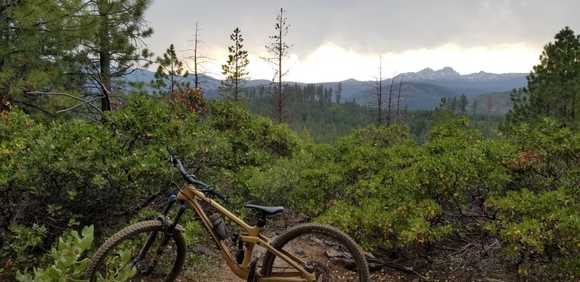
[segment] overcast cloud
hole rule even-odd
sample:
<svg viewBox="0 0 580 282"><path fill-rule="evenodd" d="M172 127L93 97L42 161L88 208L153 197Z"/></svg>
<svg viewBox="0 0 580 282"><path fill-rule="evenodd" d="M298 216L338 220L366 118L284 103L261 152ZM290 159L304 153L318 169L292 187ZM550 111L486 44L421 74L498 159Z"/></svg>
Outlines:
<svg viewBox="0 0 580 282"><path fill-rule="evenodd" d="M580 32L580 0L547 1L537 0L526 1L520 0L482 0L394 1L301 0L287 1L229 1L155 0L146 17L156 32L148 42L153 51L160 54L171 42L180 49L186 49L192 37L194 22L199 21L204 51L212 57L221 55L233 28L239 26L246 38L246 47L256 58L263 54L266 37L272 32L274 18L280 7L285 7L291 28L287 39L292 45L296 64L308 64L303 60L324 45L331 44L362 56L377 56L381 54L401 54L410 50L435 49L450 45L460 49L489 48L512 48L517 45L533 53L537 51L536 58L543 45L552 39L553 35L566 25ZM264 76L265 68L257 67L254 75ZM520 68L527 68L530 63L521 63ZM506 66L505 71L515 71L513 67ZM401 69L412 68L402 63ZM216 66L221 58L214 58Z"/></svg>

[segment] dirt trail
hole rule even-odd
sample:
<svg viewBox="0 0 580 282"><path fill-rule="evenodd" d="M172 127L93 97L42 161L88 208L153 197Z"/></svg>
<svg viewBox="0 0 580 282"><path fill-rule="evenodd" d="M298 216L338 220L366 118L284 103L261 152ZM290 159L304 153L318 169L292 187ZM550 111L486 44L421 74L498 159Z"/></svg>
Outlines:
<svg viewBox="0 0 580 282"><path fill-rule="evenodd" d="M224 259L218 254L217 249L213 248L211 250L211 254L204 256L205 261L204 261L203 265L185 269L182 276L177 281L205 282L213 281L218 282L241 282L245 280L239 278L231 272ZM372 272L370 281L382 282L401 281L413 281L408 277L403 276L399 273L383 271ZM299 247L302 249L297 253L313 255L315 253L320 253L317 251L308 249L308 246L313 244L306 242L301 242L294 247ZM261 256L264 252L262 248L258 248L256 255ZM322 254L317 254L317 256L325 256Z"/></svg>
<svg viewBox="0 0 580 282"><path fill-rule="evenodd" d="M244 280L240 279L234 274L230 270L229 268L223 260L219 261L215 261L214 267L213 267L199 271L195 271L194 269L187 269L179 280L180 281L203 282L213 281L218 282L243 282Z"/></svg>
<svg viewBox="0 0 580 282"><path fill-rule="evenodd" d="M206 282L212 281L219 282L240 282L245 280L239 278L231 272L225 261L221 256L215 246L209 242L205 242L211 244L204 246L203 265L195 266L195 270L190 267L185 269L179 281ZM271 223L265 233L265 235L272 238L284 231L289 226L295 225L305 221L300 218L287 215ZM389 271L376 271L371 274L370 281L384 282L399 281L412 281L414 278L402 276L400 273ZM292 253L304 255L308 254L320 257L324 260L328 259L324 254L324 252L316 251L311 241L308 242L300 240L295 246L288 246ZM257 247L254 255L259 258L261 263L261 257L265 251L262 247ZM323 259L321 256L325 256Z"/></svg>

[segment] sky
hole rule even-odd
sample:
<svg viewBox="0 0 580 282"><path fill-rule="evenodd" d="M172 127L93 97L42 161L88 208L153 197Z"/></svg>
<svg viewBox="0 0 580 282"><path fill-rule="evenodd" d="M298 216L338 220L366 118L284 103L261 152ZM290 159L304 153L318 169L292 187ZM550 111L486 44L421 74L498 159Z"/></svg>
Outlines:
<svg viewBox="0 0 580 282"><path fill-rule="evenodd" d="M262 0L228 1L224 0L154 0L146 15L146 19L154 30L154 34L146 41L149 48L160 56L171 43L175 44L178 54L187 64L191 65L192 46L195 22L199 25L200 51L207 59L203 66L205 73L221 79L220 66L226 62L229 36L235 27L239 27L245 39L245 47L249 53L250 63L248 69L252 79L272 79L274 74L272 66L262 59L268 56L265 46L269 35L274 32L274 22L276 15L282 7L287 11L288 22L290 26L287 40L291 47L287 61L288 71L286 79L290 81L311 82L339 81L348 79L371 80L377 78L380 56L382 60L383 77L392 77L399 73L418 71L427 67L438 69L448 66L463 74L482 71L498 73L527 72L537 63L543 46L553 40L553 36L566 25L580 33L580 0L335 0L294 0L290 1Z"/></svg>

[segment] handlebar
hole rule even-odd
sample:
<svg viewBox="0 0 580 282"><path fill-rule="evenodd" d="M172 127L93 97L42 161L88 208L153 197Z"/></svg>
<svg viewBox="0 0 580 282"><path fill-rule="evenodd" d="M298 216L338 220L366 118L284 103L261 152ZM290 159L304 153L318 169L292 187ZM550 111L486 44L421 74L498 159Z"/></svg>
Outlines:
<svg viewBox="0 0 580 282"><path fill-rule="evenodd" d="M170 152L170 157L171 155L170 161L180 172L185 181L193 185L206 195L212 197L216 197L225 202L227 202L226 196L214 189L214 188L200 180L197 179L195 175L189 174L184 167L182 163L176 156L175 152Z"/></svg>

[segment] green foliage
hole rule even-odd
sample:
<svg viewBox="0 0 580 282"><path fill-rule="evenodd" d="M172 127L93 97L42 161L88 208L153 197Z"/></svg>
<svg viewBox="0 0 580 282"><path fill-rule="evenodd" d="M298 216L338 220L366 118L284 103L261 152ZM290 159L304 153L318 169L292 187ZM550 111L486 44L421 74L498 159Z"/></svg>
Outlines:
<svg viewBox="0 0 580 282"><path fill-rule="evenodd" d="M500 237L505 244L504 249L508 258L516 262L521 273L538 277L546 276L546 272L550 272L562 279L571 279L580 275L580 254L578 246L580 246L580 219L578 215L580 195L576 188L559 188L555 190L535 193L525 189L509 192L503 197L492 198L487 204L491 208L497 210L498 220L486 226L490 232Z"/></svg>
<svg viewBox="0 0 580 282"><path fill-rule="evenodd" d="M9 225L6 239L5 237L6 242L0 250L0 257L9 258L14 258L13 265L22 265L29 266L34 264L30 263L35 260L35 253L41 248L45 238L47 237L47 228L42 225L34 224L29 227L19 224Z"/></svg>
<svg viewBox="0 0 580 282"><path fill-rule="evenodd" d="M548 116L553 117L569 126L578 127L580 120L580 102L580 52L580 36L575 34L569 27L564 27L555 37L555 42L546 45L540 58L540 63L534 67L528 78L528 88L512 93L514 108L508 117L511 122L533 121Z"/></svg>
<svg viewBox="0 0 580 282"><path fill-rule="evenodd" d="M81 35L77 42L81 46L76 46L75 58L82 64L87 75L100 88L101 94L105 94L105 86L109 91L113 91L113 79L123 77L144 61L150 61L152 54L144 46L143 39L150 37L154 31L148 25L144 17L146 9L150 6L152 0L126 0L108 1L99 0L95 1L79 1L82 7L69 11L71 16L80 19L79 27ZM104 105L103 110L110 110L110 105Z"/></svg>
<svg viewBox="0 0 580 282"><path fill-rule="evenodd" d="M182 77L187 77L188 73L184 68L183 62L179 60L176 54L175 48L173 44L171 44L162 57L158 57L156 60L158 67L155 73L155 79L152 83L153 87L157 89L160 93L165 94L173 94L176 90L178 88L185 86L183 82L178 79Z"/></svg>
<svg viewBox="0 0 580 282"><path fill-rule="evenodd" d="M179 173L169 165L167 147L173 148L185 162L186 167L208 182L213 183L239 204L250 197L241 185L240 171L248 167L264 168L281 158L290 158L301 149L301 140L285 126L273 124L269 119L254 117L238 106L226 103L217 102L212 105L212 114L203 117L170 103L165 98L134 95L127 98L125 107L119 111L107 113L100 124L79 119L50 121L46 124L36 121L20 111L14 111L0 116L0 191L7 197L2 197L0 211L0 225L17 224L30 227L35 222L50 222L39 245L48 245L74 221L83 225L94 224L98 234L105 233L104 229L124 222L154 201L176 190L175 183L181 183ZM27 257L9 248L2 252L13 259L16 269L27 266L21 262ZM39 248L28 248L27 255L40 257L43 251ZM3 241L3 248L12 246L12 240Z"/></svg>
<svg viewBox="0 0 580 282"><path fill-rule="evenodd" d="M10 244L10 248L12 248L14 252L18 254L22 254L26 252L29 248L35 247L42 243L44 238L46 235L47 230L44 226L33 224L30 228L20 225L13 225L8 228L12 234L10 241L13 241L13 244Z"/></svg>
<svg viewBox="0 0 580 282"><path fill-rule="evenodd" d="M285 96L284 105L286 113L286 121L289 127L298 132L305 132L313 138L317 143L334 143L341 137L348 135L354 130L367 127L376 121L376 112L368 107L359 105L354 101L343 101L339 103L333 102L333 95L336 100L340 93L338 89L318 84L310 84L304 85L294 84L285 86L284 90ZM451 118L457 115L468 115L458 108L455 112L449 111L438 111L436 115L433 111L417 111L409 112L401 108L395 122L408 126L414 139L420 143L424 143L429 129L441 115L446 115ZM257 114L271 117L275 111L274 106L275 98L271 95L272 89L265 86L247 87L247 106L250 111ZM496 101L510 100L508 96L500 99L496 93L487 97L493 97L494 105L494 111L480 110L475 113L469 112L474 127L482 131L483 135L489 137L498 136L498 127L503 120L503 116L495 114ZM462 98L458 97L458 107L462 107Z"/></svg>
<svg viewBox="0 0 580 282"><path fill-rule="evenodd" d="M84 227L80 235L77 231L70 232L64 235L58 240L58 244L50 250L51 265L45 268L35 268L33 273L22 273L18 272L16 278L19 281L52 282L61 281L82 281L84 272L89 260L85 255L87 251L91 248L94 238L94 227Z"/></svg>
<svg viewBox="0 0 580 282"><path fill-rule="evenodd" d="M424 146L418 147L411 142L408 134L402 133L397 127L353 134L351 138L342 139L344 148L354 148L337 154L344 157L339 166L349 168L344 174L353 182L346 185L346 193L336 206L322 216L324 222L336 222L342 227L352 231L356 236L370 248L387 247L391 249L405 247L421 248L440 239L458 227L458 222L442 223L441 218L444 213L455 212L458 208L465 210L469 203L470 195L493 189L497 190L506 180L506 173L489 160L501 159L504 147L495 147L490 144L478 144L479 136L466 127L466 120L459 119L448 122L434 128L430 135L430 142ZM367 228L362 228L353 222L360 222ZM376 237L384 238L377 242Z"/></svg>
<svg viewBox="0 0 580 282"><path fill-rule="evenodd" d="M77 67L70 63L68 55L76 45L73 39L80 35L75 31L79 21L67 15L70 10L78 8L78 1L55 1L33 0L31 1L4 1L0 7L0 95L10 95L15 104L20 105L30 101L21 95L22 91L54 89L79 86L71 78L63 73L78 71Z"/></svg>
<svg viewBox="0 0 580 282"><path fill-rule="evenodd" d="M291 159L283 158L276 161L270 166L264 168L252 167L242 170L240 178L244 181L242 185L248 189L250 193L257 201L274 205L287 205L310 216L321 214L327 208L334 193L342 178L335 172L339 169L335 164L324 162L319 158L330 158L329 154L323 154L332 152L327 148L316 148L318 154L314 155L309 151L297 154ZM312 145L311 150L318 146Z"/></svg>
<svg viewBox="0 0 580 282"><path fill-rule="evenodd" d="M144 12L151 2L147 0L130 1L126 0L113 1L55 0L33 0L31 1L3 1L0 8L0 99L5 100L28 111L53 112L47 106L45 99L22 94L31 91L47 91L54 92L65 91L74 95L81 93L88 95L95 94L84 90L89 80L109 91L113 90L112 79L124 76L140 61L152 55L140 44L142 39L151 36L152 30L144 23ZM110 110L110 103L105 103L104 110ZM101 88L102 94L107 92Z"/></svg>
<svg viewBox="0 0 580 282"><path fill-rule="evenodd" d="M578 214L578 201L580 141L579 133L550 119L536 123L515 125L507 136L490 140L474 128L469 120L442 110L432 114L432 124L423 144L414 142L409 129L401 125L360 129L330 145L318 144L302 139L284 125L276 125L271 120L250 114L239 105L226 102L212 102L208 116L202 116L171 104L163 97L129 96L124 109L106 114L101 124L78 120L57 120L43 124L16 110L2 116L0 127L0 155L4 161L0 165L0 188L7 196L3 201L2 221L15 223L2 254L13 258L17 269L25 268L24 259L42 253L42 246L49 244L73 221L83 224L94 224L99 232L136 214L152 214L146 203L171 191L180 176L166 163L168 146L176 149L190 170L226 192L237 205L249 200L260 203L284 205L316 221L332 224L349 233L369 251L386 251L398 257L430 256L434 245L456 239L467 240L492 236L500 238L505 259L519 266L521 274L549 276L557 272L568 278L577 275ZM189 244L199 245L201 227L194 222L185 226ZM29 238L24 246L13 243L20 237ZM33 222L48 222L52 225L31 227ZM10 213L18 208L18 216ZM24 250L24 257L15 249Z"/></svg>
<svg viewBox="0 0 580 282"><path fill-rule="evenodd" d="M237 156L242 157L236 165L258 165L273 158L280 157L288 157L300 149L300 142L299 137L292 132L286 125L276 125L269 119L252 115L238 105L226 102L216 102L211 105L212 118L208 121L211 127L223 133L227 138Z"/></svg>
<svg viewBox="0 0 580 282"><path fill-rule="evenodd" d="M511 169L512 181L506 192L491 197L485 205L496 212L497 220L488 223L485 227L488 231L500 237L504 243L506 257L518 264L518 271L522 274L539 277L554 277L565 280L572 280L580 275L580 265L578 247L580 243L580 217L578 213L580 209L580 194L578 188L580 184L580 142L580 134L560 125L554 119L546 119L534 124L520 124L512 129L512 139L519 150L506 164Z"/></svg>
<svg viewBox="0 0 580 282"><path fill-rule="evenodd" d="M356 131L338 141L334 146L322 145L309 145L289 159L280 159L268 168L248 168L241 174L251 194L260 201L284 204L285 200L290 207L318 221L335 225L350 234L368 250L387 250L398 255L430 255L431 246L459 237L468 240L475 234L480 238L496 236L502 240L505 258L521 266L521 274L537 273L525 269L543 269L542 277L551 277L560 272L566 280L578 273L577 256L579 208L577 204L580 200L577 190L579 183L578 134L550 120L534 125L521 124L506 138L487 139L464 118L457 118L443 110L434 114L434 125L427 136L425 144L419 146L412 141L409 131L401 126L369 128ZM525 264L513 257L525 258Z"/></svg>
<svg viewBox="0 0 580 282"><path fill-rule="evenodd" d="M177 151L189 170L226 192L236 205L249 200L267 204L283 204L314 220L335 225L351 235L367 249L399 258L428 258L435 254L435 248L448 243L480 247L478 254L495 256L485 245L487 239L499 240L500 257L525 277L543 280L577 280L580 275L580 134L578 128L580 81L580 38L568 27L556 35L556 41L546 46L538 64L528 78L528 89L513 92L514 109L503 132L496 132L499 118L476 116L478 106L491 114L492 95L472 104L473 119L466 119L467 97L444 99L437 111L398 114L395 126L363 128L374 121L374 112L353 102L341 102L342 85L337 90L320 85L283 85L281 64L277 66L276 88L257 87L248 90L248 107L255 113L275 116L278 121L289 120L289 125L273 123L270 119L250 114L242 105L218 101L209 104L209 113L190 111L196 107L169 103L165 96L125 95L121 110L102 114L99 124L71 114L58 119L40 120L29 114L39 104L51 107L65 103L60 100L20 95L31 90L70 91L72 96L83 95L88 79L97 79L103 95L114 89L114 78L122 77L142 59L152 56L137 43L152 34L143 19L150 0L88 1L4 1L0 9L0 110L10 110L9 103L17 104L21 109L0 113L0 226L2 267L12 264L20 281L79 281L87 262L86 255L94 240L92 227L65 233L73 225L95 225L96 235L109 233L132 218L151 217L154 204L181 182L179 174L167 163L167 146ZM185 73L172 44L165 55L158 59L157 87L169 87L172 93ZM231 37L234 42L224 72L230 89L246 76L247 57L238 28ZM284 41L288 27L283 9L277 18L276 31L267 47L275 64L285 57L289 48ZM202 227L193 221L184 224L189 245L200 244ZM122 248L117 259L121 264L131 258ZM316 141L330 142L344 136L330 145L316 144L307 138L311 133ZM63 75L90 71L91 78ZM111 110L111 102L104 100L102 110ZM303 139L289 128L306 133ZM33 273L22 273L35 264ZM52 246L49 256L45 255L47 246ZM129 268L120 279L132 272Z"/></svg>
<svg viewBox="0 0 580 282"><path fill-rule="evenodd" d="M229 37L232 42L232 46L228 46L228 59L226 63L222 65L222 74L226 78L221 83L220 88L220 92L223 97L227 99L231 99L234 101L239 101L241 97L240 96L244 88L245 81L249 73L246 69L249 63L248 56L248 52L244 48L243 44L244 40L240 30L237 26Z"/></svg>

